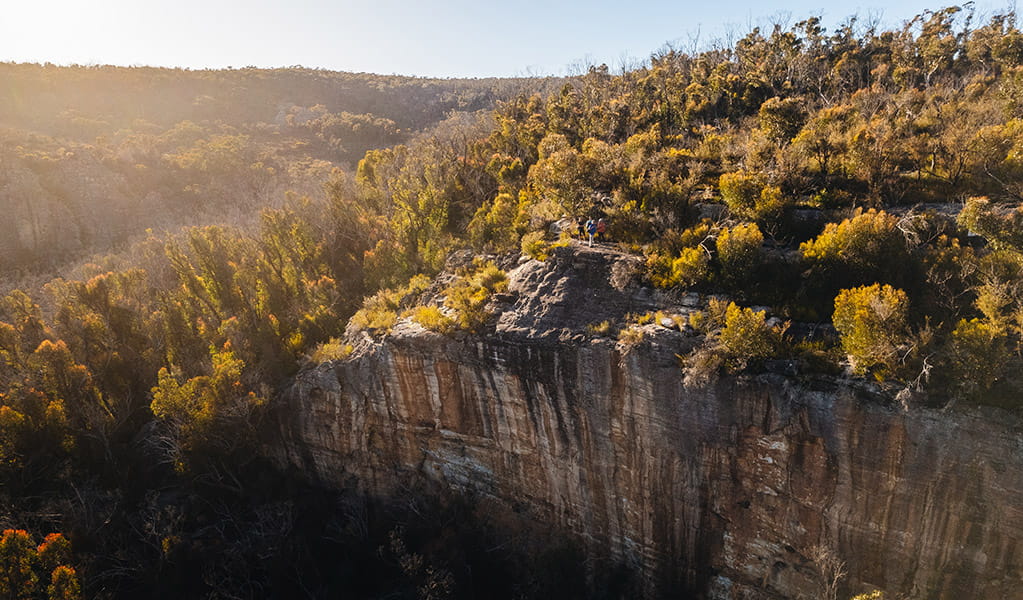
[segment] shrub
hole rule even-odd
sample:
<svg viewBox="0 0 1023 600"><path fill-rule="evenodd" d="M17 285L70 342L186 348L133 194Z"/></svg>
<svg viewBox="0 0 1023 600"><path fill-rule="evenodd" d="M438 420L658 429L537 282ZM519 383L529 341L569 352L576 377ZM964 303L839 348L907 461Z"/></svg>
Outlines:
<svg viewBox="0 0 1023 600"><path fill-rule="evenodd" d="M654 287L661 288L669 288L675 285L672 274L672 260L669 256L658 253L652 253L647 256L646 267L647 275Z"/></svg>
<svg viewBox="0 0 1023 600"><path fill-rule="evenodd" d="M905 292L887 285L874 285L842 290L836 298L833 323L840 335L841 344L848 357L854 372L862 375L873 368L878 379L882 379L893 370L898 360L898 349L905 337L908 300Z"/></svg>
<svg viewBox="0 0 1023 600"><path fill-rule="evenodd" d="M1010 356L1007 346L1007 340L1001 329L995 325L978 319L965 320L961 319L951 334L949 342L950 349L952 384L959 396L970 397L987 390L1004 374L1004 370Z"/></svg>
<svg viewBox="0 0 1023 600"><path fill-rule="evenodd" d="M732 214L739 217L749 219L767 219L777 217L788 203L781 189L773 185L767 185L763 178L760 174L746 171L737 171L730 173L724 173L719 180L719 189L723 199Z"/></svg>
<svg viewBox="0 0 1023 600"><path fill-rule="evenodd" d="M80 600L81 590L75 569L67 565L71 557L70 544L60 533L50 533L38 547L34 545L31 536L24 530L5 529L0 540L0 597L15 599L45 598L65 600Z"/></svg>
<svg viewBox="0 0 1023 600"><path fill-rule="evenodd" d="M709 273L709 259L706 251L701 245L694 248L683 248L676 258L671 259L663 255L655 254L649 256L647 260L648 276L655 287L669 288L681 285L691 287L707 280Z"/></svg>
<svg viewBox="0 0 1023 600"><path fill-rule="evenodd" d="M731 302L726 309L725 324L719 334L719 341L724 350L726 358L725 364L730 370L738 371L746 368L750 362L759 361L774 355L779 347L781 339L781 331L777 330L766 323L766 313L762 311L754 311L749 308L741 308Z"/></svg>
<svg viewBox="0 0 1023 600"><path fill-rule="evenodd" d="M996 214L987 198L979 197L968 198L966 204L958 216L958 222L960 226L984 237L995 249L1012 249L1018 252L1023 252L1023 208L1019 208L1004 216L1000 216Z"/></svg>
<svg viewBox="0 0 1023 600"><path fill-rule="evenodd" d="M850 276L856 283L867 283L869 279L895 280L903 274L907 260L907 248L903 237L897 228L898 218L872 209L866 213L858 212L852 217L837 224L829 223L817 238L799 245L805 260L824 274L836 276L847 282Z"/></svg>
<svg viewBox="0 0 1023 600"><path fill-rule="evenodd" d="M474 263L475 271L470 271L460 277L446 290L445 306L455 311L457 325L463 329L472 330L483 324L490 315L484 308L493 293L501 292L507 289L507 275L493 263L482 264Z"/></svg>
<svg viewBox="0 0 1023 600"><path fill-rule="evenodd" d="M732 303L716 298L711 298L708 303L708 309L691 313L689 317L689 324L696 330L706 335L710 334L724 326L728 306Z"/></svg>
<svg viewBox="0 0 1023 600"><path fill-rule="evenodd" d="M635 327L626 327L619 331L618 341L627 346L634 346L642 342L644 335L642 329Z"/></svg>
<svg viewBox="0 0 1023 600"><path fill-rule="evenodd" d="M759 220L775 220L779 218L785 208L790 202L783 193L780 187L773 185L768 185L763 188L755 201L753 213L748 217Z"/></svg>
<svg viewBox="0 0 1023 600"><path fill-rule="evenodd" d="M265 400L243 384L245 363L234 355L229 343L220 349L211 346L210 355L212 365L211 374L184 379L179 369L160 368L157 383L151 390L152 398L150 408L154 416L166 427L167 437L160 443L167 459L181 472L240 451L251 451L254 440L254 424L265 405Z"/></svg>
<svg viewBox="0 0 1023 600"><path fill-rule="evenodd" d="M523 254L539 261L545 261L548 257L549 244L545 241L543 232L539 231L527 233L521 240L521 250Z"/></svg>
<svg viewBox="0 0 1023 600"><path fill-rule="evenodd" d="M362 308L353 315L350 322L358 329L375 333L388 333L397 322L401 308L408 305L428 288L431 282L430 278L422 274L418 274L410 279L406 285L396 288L382 290L364 300Z"/></svg>
<svg viewBox="0 0 1023 600"><path fill-rule="evenodd" d="M627 314L626 320L630 323L638 325L643 325L653 323L658 316L653 312L646 312L648 313L636 314Z"/></svg>
<svg viewBox="0 0 1023 600"><path fill-rule="evenodd" d="M661 322L666 319L670 320L672 324L667 326L669 329L673 326L680 330L684 329L687 322L686 315L672 314L661 311L655 312L649 312L641 314L631 314L627 315L626 319L628 323L638 325L654 324L664 327L666 326Z"/></svg>
<svg viewBox="0 0 1023 600"><path fill-rule="evenodd" d="M431 305L416 307L412 312L412 319L426 328L439 333L449 333L454 330L455 323L453 319L443 314L439 307Z"/></svg>
<svg viewBox="0 0 1023 600"><path fill-rule="evenodd" d="M351 355L353 348L351 345L342 343L338 338L331 338L329 341L318 344L310 355L310 361L317 364L344 359Z"/></svg>
<svg viewBox="0 0 1023 600"><path fill-rule="evenodd" d="M611 321L606 320L601 322L587 325L587 330L591 335L604 336L610 335L613 330L613 326Z"/></svg>
<svg viewBox="0 0 1023 600"><path fill-rule="evenodd" d="M745 171L738 171L722 174L719 180L719 188L722 198L732 213L741 217L750 217L755 214L756 204L764 187L763 177L758 174Z"/></svg>
<svg viewBox="0 0 1023 600"><path fill-rule="evenodd" d="M759 261L764 237L757 225L752 224L738 225L730 229L723 229L719 234L717 240L717 251L724 279L730 283L737 284L748 280Z"/></svg>
<svg viewBox="0 0 1023 600"><path fill-rule="evenodd" d="M363 307L352 316L351 323L359 329L374 332L389 332L398 320L399 298L395 290L382 290L367 298L363 303Z"/></svg>
<svg viewBox="0 0 1023 600"><path fill-rule="evenodd" d="M777 354L781 348L784 328L768 325L765 312L740 307L733 303L712 299L707 311L700 311L690 315L690 325L706 333L706 338L703 345L681 360L686 371L684 383L687 387L704 386L712 382L722 368L730 372L739 372L754 364Z"/></svg>
<svg viewBox="0 0 1023 600"><path fill-rule="evenodd" d="M804 98L794 97L785 98L773 97L762 103L758 112L758 123L761 130L773 141L779 144L784 144L789 142L798 134L806 118L805 107L806 103Z"/></svg>
<svg viewBox="0 0 1023 600"><path fill-rule="evenodd" d="M467 231L470 242L477 248L491 248L495 250L513 249L525 225L524 204L512 194L502 193L496 196L493 201L484 203L477 211L467 227Z"/></svg>
<svg viewBox="0 0 1023 600"><path fill-rule="evenodd" d="M672 280L680 284L690 287L706 280L709 273L709 260L706 250L701 246L693 248L687 248L681 251L680 255L672 263Z"/></svg>

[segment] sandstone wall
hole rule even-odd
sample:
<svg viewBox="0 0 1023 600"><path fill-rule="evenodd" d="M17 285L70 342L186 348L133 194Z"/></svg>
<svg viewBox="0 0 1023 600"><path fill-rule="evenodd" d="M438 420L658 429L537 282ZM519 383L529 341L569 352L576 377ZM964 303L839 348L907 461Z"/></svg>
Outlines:
<svg viewBox="0 0 1023 600"><path fill-rule="evenodd" d="M845 561L849 572L843 591L850 594L876 589L913 598L1023 598L1023 435L1008 415L903 408L864 384L821 378L768 375L725 379L705 390L685 390L676 356L694 343L685 333L649 325L643 342L632 348L541 324L560 310L562 322L616 312L649 300L649 292L631 286L592 285L624 258L573 255L520 268L512 277L514 301L505 307L496 330L481 336L445 337L406 324L382 341L364 342L353 357L303 374L289 396L282 442L272 452L330 485L345 485L354 480L371 493L387 494L417 476L437 480L455 490L471 490L528 510L539 520L575 533L595 557L608 553L642 572L652 597L683 591L710 598L817 598L817 572L809 558L812 546L825 545Z"/></svg>

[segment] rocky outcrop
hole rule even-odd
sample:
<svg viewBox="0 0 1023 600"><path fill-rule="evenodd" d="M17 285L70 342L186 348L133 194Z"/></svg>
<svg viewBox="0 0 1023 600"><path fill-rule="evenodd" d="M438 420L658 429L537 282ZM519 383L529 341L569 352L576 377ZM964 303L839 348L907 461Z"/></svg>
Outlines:
<svg viewBox="0 0 1023 600"><path fill-rule="evenodd" d="M590 555L624 562L642 573L651 597L762 598L818 597L820 571L810 558L815 546L825 547L847 563L843 594L879 589L913 598L1023 598L1023 438L1019 424L1004 413L946 412L901 406L870 385L835 379L768 374L728 378L702 390L685 389L677 357L699 341L687 332L650 323L641 342L630 346L588 334L585 325L655 308L683 314L695 304L692 297L671 298L636 283L634 257L573 247L561 249L545 263L531 261L515 269L491 331L445 337L404 322L383 340L362 339L351 359L320 366L301 375L288 396L282 441L269 451L328 485L356 484L373 493L387 494L416 477L437 481L455 491L470 491L531 513L536 519L574 534Z"/></svg>

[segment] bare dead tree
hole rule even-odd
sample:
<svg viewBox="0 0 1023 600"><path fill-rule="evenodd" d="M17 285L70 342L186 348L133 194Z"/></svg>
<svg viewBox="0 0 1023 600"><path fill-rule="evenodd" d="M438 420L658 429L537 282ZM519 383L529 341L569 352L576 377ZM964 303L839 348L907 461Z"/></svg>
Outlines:
<svg viewBox="0 0 1023 600"><path fill-rule="evenodd" d="M841 560L831 549L823 545L817 545L810 549L809 557L817 571L821 600L837 600L839 585L845 578L847 574L845 562Z"/></svg>

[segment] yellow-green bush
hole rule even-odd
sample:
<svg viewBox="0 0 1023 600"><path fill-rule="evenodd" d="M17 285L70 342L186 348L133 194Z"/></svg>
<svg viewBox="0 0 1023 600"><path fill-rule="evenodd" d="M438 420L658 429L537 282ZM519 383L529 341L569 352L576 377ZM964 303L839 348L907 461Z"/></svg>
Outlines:
<svg viewBox="0 0 1023 600"><path fill-rule="evenodd" d="M456 315L455 320L460 328L472 330L483 324L490 315L484 308L493 293L504 292L507 288L507 275L493 263L479 264L474 262L474 269L461 276L446 290L445 306L455 311Z"/></svg>
<svg viewBox="0 0 1023 600"><path fill-rule="evenodd" d="M706 280L709 273L709 260L706 250L701 247L683 249L680 254L672 263L672 280L680 284L690 287Z"/></svg>
<svg viewBox="0 0 1023 600"><path fill-rule="evenodd" d="M412 310L412 319L426 328L439 333L449 333L454 329L455 323L452 319L445 315L437 306L430 305L417 307Z"/></svg>
<svg viewBox="0 0 1023 600"><path fill-rule="evenodd" d="M477 248L489 248L495 250L506 250L514 248L528 221L525 212L525 204L510 193L500 193L492 201L484 203L477 211L468 225L467 231L470 242Z"/></svg>
<svg viewBox="0 0 1023 600"><path fill-rule="evenodd" d="M723 199L732 214L747 219L765 219L777 217L789 202L779 186L773 185L768 185L761 174L744 171L737 171L730 173L724 173L719 180L719 189Z"/></svg>
<svg viewBox="0 0 1023 600"><path fill-rule="evenodd" d="M640 343L644 338L643 330L637 327L625 327L619 331L618 337L618 341L626 346L634 346Z"/></svg>
<svg viewBox="0 0 1023 600"><path fill-rule="evenodd" d="M342 360L348 357L352 353L353 349L351 345L342 343L340 339L331 337L329 341L318 344L310 355L310 361L317 364L337 360Z"/></svg>
<svg viewBox="0 0 1023 600"><path fill-rule="evenodd" d="M701 245L694 248L683 248L675 259L659 254L653 254L647 257L647 273L654 287L669 288L681 285L689 287L706 281L710 273L708 252Z"/></svg>
<svg viewBox="0 0 1023 600"><path fill-rule="evenodd" d="M687 387L704 386L714 381L722 367L730 372L740 372L750 365L777 355L782 347L785 328L768 325L765 311L754 311L723 300L712 299L707 311L699 311L690 315L690 325L707 335L704 343L681 361L686 371L684 382Z"/></svg>
<svg viewBox="0 0 1023 600"><path fill-rule="evenodd" d="M744 282L748 279L759 262L764 237L755 223L737 225L730 229L724 229L718 234L716 246L724 280L734 283Z"/></svg>
<svg viewBox="0 0 1023 600"><path fill-rule="evenodd" d="M719 188L722 198L732 213L738 216L749 217L755 213L756 203L765 185L761 175L744 171L737 171L729 173L725 173L720 176L719 183Z"/></svg>
<svg viewBox="0 0 1023 600"><path fill-rule="evenodd" d="M842 290L835 299L833 323L840 335L841 343L856 374L863 374L873 369L877 377L882 380L894 369L898 361L898 349L905 339L908 299L905 292L887 285L874 285Z"/></svg>
<svg viewBox="0 0 1023 600"><path fill-rule="evenodd" d="M726 354L726 366L735 371L744 369L750 362L762 360L775 355L781 342L781 332L766 323L766 313L762 311L754 311L749 308L741 308L731 302L726 309L725 325L720 331L718 339Z"/></svg>
<svg viewBox="0 0 1023 600"><path fill-rule="evenodd" d="M952 380L957 392L966 397L988 390L1002 376L1010 356L1007 346L1007 338L1000 327L979 319L960 319L949 338Z"/></svg>
<svg viewBox="0 0 1023 600"><path fill-rule="evenodd" d="M696 330L704 334L710 334L724 326L728 307L732 303L716 298L710 298L706 310L696 311L689 315L689 324Z"/></svg>
<svg viewBox="0 0 1023 600"><path fill-rule="evenodd" d="M861 280L866 277L892 278L900 274L905 268L907 249L904 238L897 228L898 220L894 215L872 209L866 212L857 212L854 216L839 223L829 223L818 237L799 245L803 256L812 266L828 270L844 266L852 277Z"/></svg>
<svg viewBox="0 0 1023 600"><path fill-rule="evenodd" d="M360 329L372 332L389 332L397 321L400 298L394 289L382 290L367 298L363 303L363 307L352 316L351 323Z"/></svg>
<svg viewBox="0 0 1023 600"><path fill-rule="evenodd" d="M548 257L549 244L545 241L543 232L538 231L528 233L522 237L521 244L521 249L522 253L538 261L545 261Z"/></svg>
<svg viewBox="0 0 1023 600"><path fill-rule="evenodd" d="M425 291L430 284L430 277L420 274L411 278L406 285L396 288L382 290L364 300L362 308L352 316L351 323L359 329L375 333L388 333L396 323L402 306L408 306L410 301Z"/></svg>
<svg viewBox="0 0 1023 600"><path fill-rule="evenodd" d="M614 329L611 321L606 320L601 322L587 325L587 330L590 334L600 336L609 336Z"/></svg>

